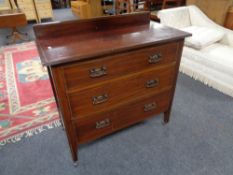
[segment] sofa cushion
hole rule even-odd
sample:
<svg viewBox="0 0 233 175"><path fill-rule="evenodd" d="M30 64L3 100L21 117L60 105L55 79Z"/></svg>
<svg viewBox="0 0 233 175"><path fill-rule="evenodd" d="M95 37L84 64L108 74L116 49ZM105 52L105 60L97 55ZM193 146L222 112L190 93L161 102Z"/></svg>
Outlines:
<svg viewBox="0 0 233 175"><path fill-rule="evenodd" d="M210 45L210 46L203 49L200 51L211 56L212 61L213 61L219 64L220 65L224 65L222 64L229 66L232 70L233 72L233 47L230 47L230 46L218 43L217 43Z"/></svg>
<svg viewBox="0 0 233 175"><path fill-rule="evenodd" d="M199 50L194 49L189 47L184 47L183 56L184 57L200 64L207 67L228 75L232 77L233 77L233 47L232 47L218 43L216 43L214 44L209 46L203 49Z"/></svg>
<svg viewBox="0 0 233 175"><path fill-rule="evenodd" d="M211 28L202 27L196 26L191 26L189 27L183 28L182 30L187 32L192 33L192 36L185 39L185 45L199 50L200 49L202 49L214 43L219 41L223 38L224 34L224 32Z"/></svg>

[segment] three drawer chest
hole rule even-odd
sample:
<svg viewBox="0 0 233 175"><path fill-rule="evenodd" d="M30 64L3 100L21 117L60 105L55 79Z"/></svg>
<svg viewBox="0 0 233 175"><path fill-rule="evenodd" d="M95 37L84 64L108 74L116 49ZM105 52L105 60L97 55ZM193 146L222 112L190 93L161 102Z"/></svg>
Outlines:
<svg viewBox="0 0 233 175"><path fill-rule="evenodd" d="M177 78L184 40L189 34L178 30L163 26L160 24L150 21L150 13L146 12L139 13L90 19L69 21L35 25L34 29L36 37L36 41L41 60L43 65L47 66L54 93L58 107L66 132L73 160L78 161L77 153L79 144L86 143L124 128L146 119L160 113L164 113L164 122L167 123L169 119Z"/></svg>

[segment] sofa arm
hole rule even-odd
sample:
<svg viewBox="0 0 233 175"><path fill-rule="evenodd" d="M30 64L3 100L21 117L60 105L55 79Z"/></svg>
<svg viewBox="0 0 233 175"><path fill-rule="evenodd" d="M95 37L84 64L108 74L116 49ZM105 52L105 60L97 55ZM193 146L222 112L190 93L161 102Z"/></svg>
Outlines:
<svg viewBox="0 0 233 175"><path fill-rule="evenodd" d="M233 31L225 28L217 24L206 16L200 9L193 5L192 6L188 6L190 15L191 25L212 28L219 30L225 33L224 37L223 38L220 42L224 44L229 45L233 47Z"/></svg>
<svg viewBox="0 0 233 175"><path fill-rule="evenodd" d="M222 27L220 25L221 28L219 29L225 32L225 34L223 38L220 42L222 43L230 46L233 47L233 31L230 30Z"/></svg>
<svg viewBox="0 0 233 175"><path fill-rule="evenodd" d="M190 26L191 24L189 13L189 11L188 7L177 7L179 8L175 8L160 10L157 15L160 20L161 23L168 26L180 29L186 27Z"/></svg>

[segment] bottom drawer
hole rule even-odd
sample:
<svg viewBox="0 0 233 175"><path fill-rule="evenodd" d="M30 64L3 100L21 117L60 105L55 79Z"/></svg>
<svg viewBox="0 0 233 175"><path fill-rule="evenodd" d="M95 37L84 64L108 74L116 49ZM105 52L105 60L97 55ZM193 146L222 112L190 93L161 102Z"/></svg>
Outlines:
<svg viewBox="0 0 233 175"><path fill-rule="evenodd" d="M155 95L149 96L144 98L139 101L133 102L125 106L124 106L117 110L114 117L113 129L116 130L120 129L125 127L136 123L154 115L158 114L167 110L170 102L171 96L171 95L170 91L168 91Z"/></svg>
<svg viewBox="0 0 233 175"><path fill-rule="evenodd" d="M167 110L170 100L170 91L166 91L156 95L152 95L144 97L140 99L127 104L110 111L100 113L86 117L76 121L76 126L78 143L84 143L98 138L111 133L115 131L133 124L143 120L149 117Z"/></svg>
<svg viewBox="0 0 233 175"><path fill-rule="evenodd" d="M90 116L76 122L76 126L78 143L84 143L95 139L110 133L113 131L113 121L114 111L106 113L102 113Z"/></svg>

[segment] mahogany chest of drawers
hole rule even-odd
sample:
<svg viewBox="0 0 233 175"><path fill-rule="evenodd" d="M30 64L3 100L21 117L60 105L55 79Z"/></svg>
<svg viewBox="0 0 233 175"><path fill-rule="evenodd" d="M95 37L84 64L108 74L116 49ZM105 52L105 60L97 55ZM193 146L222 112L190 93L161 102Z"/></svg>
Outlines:
<svg viewBox="0 0 233 175"><path fill-rule="evenodd" d="M60 113L62 117L66 131L72 155L74 161L77 161L77 152L79 144L88 142L116 131L136 123L160 113L164 112L164 122L167 123L169 119L176 82L184 40L189 34L178 30L167 27L161 25L150 21L149 13L144 12L135 14L73 21L44 24L34 26L34 30L37 38L37 44L43 65L47 65Z"/></svg>

